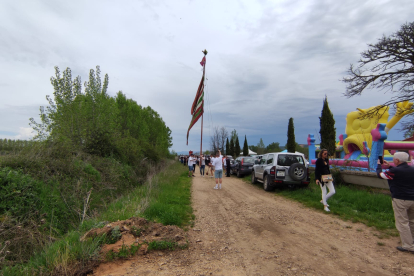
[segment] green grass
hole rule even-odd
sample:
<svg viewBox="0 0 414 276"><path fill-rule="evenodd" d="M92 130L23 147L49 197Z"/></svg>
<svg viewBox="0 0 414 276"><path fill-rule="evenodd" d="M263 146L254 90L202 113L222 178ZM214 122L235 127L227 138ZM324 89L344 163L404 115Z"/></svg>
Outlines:
<svg viewBox="0 0 414 276"><path fill-rule="evenodd" d="M75 267L79 268L86 265L91 261L98 259L98 253L102 244L108 242L108 237L99 237L80 242L80 237L88 230L94 227L103 227L107 222L127 219L133 216L142 216L148 219L158 221L166 225L175 225L183 227L190 224L193 217L190 196L191 178L187 178L187 168L182 166L181 163L175 162L143 185L136 188L127 194L122 196L107 206L107 209L96 218L84 221L79 230L70 231L59 240L46 246L42 251L32 257L28 263L11 267L6 267L0 271L0 275L39 275L64 274ZM106 256L106 258L122 258L135 253L139 249L135 247L126 247L118 253ZM166 249L175 248L174 244L169 242L153 244L154 249ZM115 230L113 239L118 235Z"/></svg>
<svg viewBox="0 0 414 276"><path fill-rule="evenodd" d="M345 220L349 220L353 222L360 222L382 231L388 235L397 235L395 227L394 216L391 197L372 188L354 185L347 185L337 184L335 187L336 192L334 196L329 199L331 214L336 215ZM311 182L307 188L290 189L286 187L276 188L275 194L298 201L311 208L323 211L323 206L320 202L321 198L321 190L319 186L315 184L313 173L311 176ZM251 183L251 177L250 175L243 178L244 181ZM263 183L259 183L255 186L262 188Z"/></svg>

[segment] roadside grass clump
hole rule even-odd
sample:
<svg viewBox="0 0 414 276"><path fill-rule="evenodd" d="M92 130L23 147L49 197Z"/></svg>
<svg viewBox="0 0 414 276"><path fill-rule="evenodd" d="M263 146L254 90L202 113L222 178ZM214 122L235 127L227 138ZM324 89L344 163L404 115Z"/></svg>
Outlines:
<svg viewBox="0 0 414 276"><path fill-rule="evenodd" d="M128 258L136 254L141 246L142 245L135 245L133 244L129 246L124 244L123 244L118 252L116 252L112 250L108 251L105 255L105 260L108 261L112 261L118 259L123 259Z"/></svg>
<svg viewBox="0 0 414 276"><path fill-rule="evenodd" d="M188 243L187 243L184 245L180 246L177 242L173 241L152 241L148 243L148 249L149 251L154 250L168 250L172 251L178 248L183 249L187 248L188 247Z"/></svg>
<svg viewBox="0 0 414 276"><path fill-rule="evenodd" d="M162 171L156 175L152 175L146 182L106 205L106 209L94 217L88 218L76 229L71 230L60 238L54 241L49 243L36 253L24 264L7 265L0 271L0 275L46 275L57 274L70 275L74 274L78 271L84 270L90 264L99 260L99 252L102 244L109 243L120 237L120 233L114 229L109 237L104 236L86 239L83 243L80 239L85 232L95 227L102 227L111 221L123 220L135 216L143 215L147 208L152 208L153 204L163 203L162 200L166 200L165 206L170 206L172 209L164 208L152 218L160 221L166 215L161 212L164 211L169 214L174 212L179 219L175 221L182 226L188 225L193 217L190 198L190 192L191 180L187 178L186 169L179 163L170 161L162 167L152 167L150 172ZM128 247L112 257L117 258L127 258L124 256L131 256L139 249ZM179 204L173 197L162 195L175 189L176 191L173 196L178 196L180 200ZM143 229L136 229L135 233L138 237Z"/></svg>
<svg viewBox="0 0 414 276"><path fill-rule="evenodd" d="M329 199L331 213L337 215L345 220L349 220L353 222L360 222L373 227L384 232L388 235L396 236L398 234L395 228L394 213L393 213L391 196L384 193L382 190L369 187L347 184L342 183L340 179L334 178L339 181L334 184L336 192L334 196ZM321 190L319 186L315 184L314 173L311 173L311 181L308 187L291 189L287 187L279 187L275 189L275 194L298 201L309 207L323 211L323 206L320 202L321 198ZM243 179L243 180L250 183L250 176ZM255 186L262 188L263 183L259 183Z"/></svg>

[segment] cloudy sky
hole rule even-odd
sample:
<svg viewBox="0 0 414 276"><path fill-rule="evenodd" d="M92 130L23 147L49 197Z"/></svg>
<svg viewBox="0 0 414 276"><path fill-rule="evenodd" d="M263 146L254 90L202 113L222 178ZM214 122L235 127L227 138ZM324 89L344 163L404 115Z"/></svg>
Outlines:
<svg viewBox="0 0 414 276"><path fill-rule="evenodd" d="M200 142L200 122L190 132L189 146L186 146L186 132L191 119L190 110L202 73L200 63L203 49L207 49L206 84L203 149L210 148L210 136L215 126L224 126L230 131L236 128L242 143L246 134L249 144L257 144L262 137L266 145L272 142L286 143L288 119L294 117L296 141L305 144L308 132L317 134L323 98L326 94L336 121L337 135L345 132L345 114L358 108L367 108L387 101L393 95L375 91L366 91L362 96L348 99L343 96L345 85L340 81L351 63L356 63L362 51L367 50L367 43L374 43L384 34L388 35L398 30L401 25L414 20L414 1L410 0L314 0L283 0L171 1L148 0L144 1L78 1L0 0L0 138L27 139L32 135L28 118L38 116L39 106L47 104L45 96L54 93L49 79L54 73L54 65L63 70L70 66L73 75L80 75L85 82L89 70L100 64L102 74L109 74L109 94L114 95L120 90L143 106L150 106L158 112L172 131L174 151L198 150ZM389 139L403 139L398 124L390 133Z"/></svg>

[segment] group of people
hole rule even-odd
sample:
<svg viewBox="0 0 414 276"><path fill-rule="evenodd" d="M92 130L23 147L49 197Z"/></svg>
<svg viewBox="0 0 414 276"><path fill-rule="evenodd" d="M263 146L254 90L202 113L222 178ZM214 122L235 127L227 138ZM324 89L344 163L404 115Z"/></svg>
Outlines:
<svg viewBox="0 0 414 276"><path fill-rule="evenodd" d="M210 172L210 176L213 177L213 173L214 175L216 184L214 189L221 189L222 187L223 167L224 159L222 155L220 150L218 150L215 157L211 156L204 156L202 153L198 156L191 154L187 156L180 156L179 159L182 164L188 166L189 170L188 177L194 177L196 165L198 165L200 169L200 174L203 178L206 172L207 176ZM205 170L207 165L207 171Z"/></svg>
<svg viewBox="0 0 414 276"><path fill-rule="evenodd" d="M377 162L377 167L376 172L378 177L382 179L387 179L391 194L396 227L399 232L401 241L401 246L396 246L397 250L414 254L414 167L408 164L409 158L409 154L405 152L396 152L393 156L393 166L381 158ZM315 174L316 184L321 187L322 194L322 198L321 202L324 206L324 210L329 212L328 199L334 195L335 191L329 166L328 152L326 149L322 149L319 154L315 166ZM383 166L389 168L383 172ZM327 187L329 191L327 194Z"/></svg>

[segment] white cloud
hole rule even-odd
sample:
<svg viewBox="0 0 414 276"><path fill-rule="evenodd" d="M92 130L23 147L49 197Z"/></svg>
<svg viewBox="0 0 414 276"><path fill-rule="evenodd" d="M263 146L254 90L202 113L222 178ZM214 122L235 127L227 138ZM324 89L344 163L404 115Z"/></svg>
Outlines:
<svg viewBox="0 0 414 276"><path fill-rule="evenodd" d="M172 131L175 152L199 147L200 123L191 130L189 146L185 145L187 128L191 118L190 109L201 75L199 62L202 57L201 50L207 48L207 79L204 148L208 148L213 125L226 126L229 130L237 129L240 135L246 135L250 144L256 144L262 136L266 144L275 141L285 144L288 119L294 116L297 142L305 142L307 134L318 129L322 99L327 95L331 109L335 116L338 134L342 133L345 125L345 115L359 107L364 108L382 103L392 96L369 90L360 97L349 99L342 97L346 87L339 81L344 75L350 63L356 63L361 52L383 35L397 31L402 24L414 19L414 4L413 0L349 1L319 0L250 1L246 0L214 1L124 1L120 3L112 1L17 1L7 0L0 3L0 115L0 136L25 137L29 118L38 116L38 106L46 104L45 95L54 93L49 79L54 73L53 66L70 67L74 76L81 75L84 82L90 69L100 64L103 75L109 73L109 91L112 96L120 90L143 106L149 105L161 115ZM398 131L393 131L397 139L403 137Z"/></svg>

